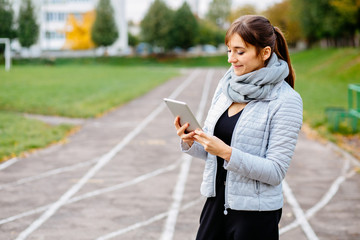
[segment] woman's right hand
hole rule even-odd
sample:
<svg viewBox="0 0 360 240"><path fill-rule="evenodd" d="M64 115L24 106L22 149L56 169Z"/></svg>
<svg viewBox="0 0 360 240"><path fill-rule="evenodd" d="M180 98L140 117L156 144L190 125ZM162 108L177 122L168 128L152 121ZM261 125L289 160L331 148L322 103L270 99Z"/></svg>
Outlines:
<svg viewBox="0 0 360 240"><path fill-rule="evenodd" d="M178 115L175 119L174 124L177 131L177 135L181 138L183 142L188 144L191 147L194 142L194 138L193 138L195 134L195 131L189 132L191 133L186 133L186 129L189 127L189 123L187 123L182 126L180 124L180 118Z"/></svg>

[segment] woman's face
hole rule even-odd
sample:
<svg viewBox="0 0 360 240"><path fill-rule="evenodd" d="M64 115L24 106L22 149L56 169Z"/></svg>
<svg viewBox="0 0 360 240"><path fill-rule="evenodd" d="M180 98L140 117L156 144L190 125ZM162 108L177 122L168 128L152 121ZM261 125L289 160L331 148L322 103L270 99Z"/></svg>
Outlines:
<svg viewBox="0 0 360 240"><path fill-rule="evenodd" d="M257 55L255 46L248 44L246 45L242 38L237 34L233 34L228 43L228 62L232 64L235 74L238 76L257 70L265 66L263 59L262 61L261 54Z"/></svg>

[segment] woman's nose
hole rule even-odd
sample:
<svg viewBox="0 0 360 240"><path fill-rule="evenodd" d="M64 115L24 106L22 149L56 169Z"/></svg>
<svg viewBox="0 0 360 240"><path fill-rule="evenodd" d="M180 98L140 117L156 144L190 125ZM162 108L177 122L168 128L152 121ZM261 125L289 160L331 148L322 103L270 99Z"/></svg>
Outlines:
<svg viewBox="0 0 360 240"><path fill-rule="evenodd" d="M231 63L235 63L236 62L236 58L232 55L234 54L229 54L228 57L228 62Z"/></svg>

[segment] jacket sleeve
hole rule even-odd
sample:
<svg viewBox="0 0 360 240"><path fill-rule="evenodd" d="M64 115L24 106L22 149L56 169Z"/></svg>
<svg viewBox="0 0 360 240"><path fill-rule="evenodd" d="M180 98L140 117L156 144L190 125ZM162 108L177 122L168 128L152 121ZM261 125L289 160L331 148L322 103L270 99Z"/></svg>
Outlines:
<svg viewBox="0 0 360 240"><path fill-rule="evenodd" d="M284 178L293 155L299 133L302 123L302 114L303 110L301 96L297 94L293 97L289 98L282 102L270 120L270 124L269 135L265 157L261 157L250 154L233 147L231 157L229 161L225 166L225 169L236 172L246 177L275 186L281 183Z"/></svg>
<svg viewBox="0 0 360 240"><path fill-rule="evenodd" d="M181 140L180 144L181 148L181 151L190 155L194 157L206 160L208 154L204 149L204 147L199 143L195 141L194 140L194 144L190 147L185 143ZM215 102L217 101L222 91L222 87L221 89L223 78L218 84L218 85L215 91L213 98L212 97L211 107L214 106ZM204 132L208 133L208 127L205 125L203 129ZM206 120L205 123L207 122Z"/></svg>
<svg viewBox="0 0 360 240"><path fill-rule="evenodd" d="M186 142L185 144L181 139L181 148L182 152L186 153L194 157L199 158L205 160L206 160L207 156L207 152L205 151L203 146L199 143L195 141L194 142L192 146L190 148L189 146Z"/></svg>

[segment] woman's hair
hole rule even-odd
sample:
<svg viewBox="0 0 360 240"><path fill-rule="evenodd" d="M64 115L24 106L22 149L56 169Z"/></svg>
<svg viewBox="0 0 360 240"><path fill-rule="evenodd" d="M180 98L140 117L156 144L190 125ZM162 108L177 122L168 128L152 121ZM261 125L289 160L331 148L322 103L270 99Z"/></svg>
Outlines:
<svg viewBox="0 0 360 240"><path fill-rule="evenodd" d="M238 34L245 42L245 44L250 44L256 47L257 54L260 54L260 51L268 45L271 49L271 53L275 52L279 58L287 62L289 69L289 74L284 80L294 89L295 74L291 64L288 48L285 38L283 34L279 28L272 25L268 19L262 16L252 15L244 15L239 18L233 22L228 30L227 30L225 38L225 44L227 45L231 38L234 34ZM270 58L265 61L265 64L267 64Z"/></svg>

